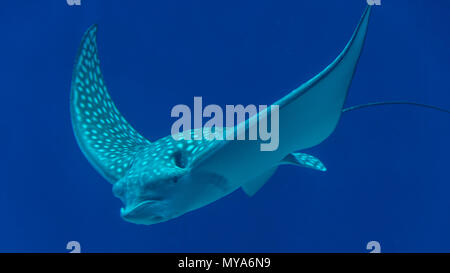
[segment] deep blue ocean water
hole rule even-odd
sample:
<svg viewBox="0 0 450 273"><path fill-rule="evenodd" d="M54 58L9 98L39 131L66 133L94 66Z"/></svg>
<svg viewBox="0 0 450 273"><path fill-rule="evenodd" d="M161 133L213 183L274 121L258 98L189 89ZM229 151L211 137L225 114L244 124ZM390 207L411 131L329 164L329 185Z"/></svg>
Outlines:
<svg viewBox="0 0 450 273"><path fill-rule="evenodd" d="M335 132L323 143L307 151L321 159L329 169L326 173L290 166L282 166L265 186L251 199L240 190L205 207L164 223L150 226L135 225L124 221L119 216L121 201L112 195L111 186L91 166L80 151L72 132L69 111L70 84L74 59L83 33L93 22L99 25L98 44L103 73L110 93L119 109L131 124L151 141L167 135L174 119L170 117L170 108L179 103L192 105L194 96L203 96L204 104L269 104L280 98L319 72L339 54L349 39L366 5L365 0L339 1L269 1L265 0L227 1L107 1L81 0L81 6L68 6L65 0L39 1L2 1L0 9L1 56L0 77L1 81L0 100L1 132L0 252L67 252L66 243L75 240L81 243L82 252L367 252L366 243L373 240L380 242L382 252L450 252L450 185L449 162L450 116L436 111L405 106L388 106L361 110L344 114ZM450 1L398 0L384 2L373 10L365 47L346 102L347 106L374 101L393 100L415 101L450 108L450 68Z"/></svg>

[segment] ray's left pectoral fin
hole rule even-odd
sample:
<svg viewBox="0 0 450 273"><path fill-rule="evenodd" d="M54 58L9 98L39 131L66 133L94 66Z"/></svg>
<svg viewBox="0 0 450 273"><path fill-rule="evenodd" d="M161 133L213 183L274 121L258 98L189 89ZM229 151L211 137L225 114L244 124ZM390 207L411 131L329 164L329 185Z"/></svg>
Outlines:
<svg viewBox="0 0 450 273"><path fill-rule="evenodd" d="M322 71L310 80L273 104L278 106L277 115L272 115L273 108L269 107L260 114L254 116L254 119L265 116L265 114L270 113L271 125L278 125L278 137L278 149L271 151L262 151L261 148L263 143L260 139L256 141L229 141L205 160L197 164L197 168L210 169L215 168L220 170L225 176L226 172L221 166L231 158L243 158L247 161L255 158L261 161L265 160L274 159L270 164L283 160L284 156L294 151L299 151L316 146L330 136L335 129L341 116L344 103L354 75L364 44L368 28L371 10L371 6L368 6L362 16L350 40L336 59ZM302 159L293 157L289 162L301 166L308 166ZM245 136L250 133L250 128L256 128L256 126L246 126ZM274 119L275 123L271 123L274 116L279 117Z"/></svg>
<svg viewBox="0 0 450 273"><path fill-rule="evenodd" d="M291 151L306 149L317 145L327 138L334 130L340 118L347 94L349 89L365 42L371 10L371 6L368 6L350 40L347 45L338 57L327 67L313 78L274 104L279 105L279 114L280 148L288 152Z"/></svg>
<svg viewBox="0 0 450 273"><path fill-rule="evenodd" d="M317 158L311 155L310 155L303 153L291 153L283 159L280 163L280 165L286 165L284 164L293 165L309 168L324 172L328 170L327 169L323 163Z"/></svg>

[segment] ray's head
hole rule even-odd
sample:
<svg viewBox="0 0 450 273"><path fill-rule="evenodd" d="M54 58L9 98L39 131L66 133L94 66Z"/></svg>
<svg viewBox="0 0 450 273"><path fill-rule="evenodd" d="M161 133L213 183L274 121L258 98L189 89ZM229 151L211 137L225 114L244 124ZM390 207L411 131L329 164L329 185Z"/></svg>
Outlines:
<svg viewBox="0 0 450 273"><path fill-rule="evenodd" d="M137 154L131 167L128 172L124 177L114 184L113 189L114 195L122 200L124 206L121 210L121 217L127 221L139 224L152 224L162 222L178 216L180 213L174 203L177 197L177 192L186 182L187 175L189 171L188 160L185 151L172 145L163 140L160 144L157 142L144 148Z"/></svg>
<svg viewBox="0 0 450 273"><path fill-rule="evenodd" d="M127 173L113 185L113 192L115 196L121 199L124 206L121 210L121 217L127 221L138 224L153 224L169 220L192 210L205 203L215 190L214 186L210 188L210 185L214 185L215 177L210 177L205 181L192 177L192 164L203 152L212 148L214 143L210 141L197 141L189 140L175 141L172 137L168 136L142 148L136 155Z"/></svg>

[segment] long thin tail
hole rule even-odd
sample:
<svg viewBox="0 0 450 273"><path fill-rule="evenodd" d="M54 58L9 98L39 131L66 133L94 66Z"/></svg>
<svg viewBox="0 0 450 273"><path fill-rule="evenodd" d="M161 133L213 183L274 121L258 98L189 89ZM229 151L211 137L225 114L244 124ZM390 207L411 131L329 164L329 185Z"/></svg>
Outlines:
<svg viewBox="0 0 450 273"><path fill-rule="evenodd" d="M346 108L342 110L343 113L351 111L375 106L390 105L409 105L421 107L430 109L435 110L449 114L450 114L450 110L431 105L413 102L397 101L388 101L386 102L376 102L357 105Z"/></svg>

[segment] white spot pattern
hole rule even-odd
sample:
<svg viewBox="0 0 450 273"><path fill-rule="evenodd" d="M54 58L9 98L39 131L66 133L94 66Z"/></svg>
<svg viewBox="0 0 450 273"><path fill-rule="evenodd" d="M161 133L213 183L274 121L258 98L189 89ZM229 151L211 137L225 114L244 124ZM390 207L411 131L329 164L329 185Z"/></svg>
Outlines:
<svg viewBox="0 0 450 273"><path fill-rule="evenodd" d="M146 145L151 143L143 137L135 130L132 127L118 111L108 93L101 73L99 60L97 52L96 37L97 27L94 25L88 29L84 36L77 56L72 80L71 95L71 109L72 123L77 140L82 150L93 165L106 179L113 183L122 177L131 166L134 155Z"/></svg>

